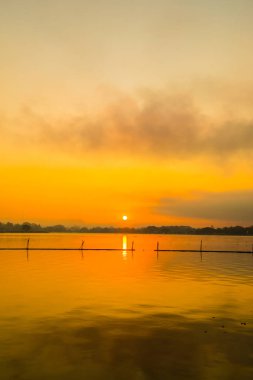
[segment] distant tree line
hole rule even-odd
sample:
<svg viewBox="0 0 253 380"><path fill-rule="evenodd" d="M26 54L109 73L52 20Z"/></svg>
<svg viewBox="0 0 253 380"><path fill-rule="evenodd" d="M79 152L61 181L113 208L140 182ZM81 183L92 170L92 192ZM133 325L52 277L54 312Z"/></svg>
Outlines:
<svg viewBox="0 0 253 380"><path fill-rule="evenodd" d="M44 227L39 224L25 222L21 224L14 224L9 222L5 223L0 223L0 233L71 233L119 233L164 234L176 234L199 235L253 235L253 225L248 227L236 226L224 227L216 228L212 227L196 228L188 226L151 226L136 228L98 227L91 227L91 228L76 226L68 227L61 225L46 226Z"/></svg>

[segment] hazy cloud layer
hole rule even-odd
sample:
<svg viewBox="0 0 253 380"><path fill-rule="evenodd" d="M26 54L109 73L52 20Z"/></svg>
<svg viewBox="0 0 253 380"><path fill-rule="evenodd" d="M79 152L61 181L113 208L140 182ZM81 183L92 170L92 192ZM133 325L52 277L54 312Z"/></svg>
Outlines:
<svg viewBox="0 0 253 380"><path fill-rule="evenodd" d="M213 220L230 221L241 223L253 223L253 190L246 191L236 191L217 193L219 192L199 192L195 193L188 199L173 197L165 198L161 200L159 205L156 209L156 212L174 216L180 216L192 218L207 219Z"/></svg>
<svg viewBox="0 0 253 380"><path fill-rule="evenodd" d="M253 116L245 118L234 115L223 117L212 117L203 111L201 107L197 106L191 97L182 95L172 95L165 92L151 92L144 92L138 97L125 96L121 94L117 99L98 111L92 114L85 111L74 116L51 119L35 112L28 108L23 111L22 117L9 123L5 129L5 134L15 141L24 141L28 144L51 147L57 150L61 150L71 152L119 152L123 154L146 155L180 158L185 158L197 155L216 155L229 156L235 153L242 152L251 153L253 145Z"/></svg>

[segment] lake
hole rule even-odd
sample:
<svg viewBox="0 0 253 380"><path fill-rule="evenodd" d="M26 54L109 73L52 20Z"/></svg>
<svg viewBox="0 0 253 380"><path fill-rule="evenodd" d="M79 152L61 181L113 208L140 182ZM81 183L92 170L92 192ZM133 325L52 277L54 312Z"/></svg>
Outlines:
<svg viewBox="0 0 253 380"><path fill-rule="evenodd" d="M30 240L29 246L51 248L80 247L84 239L84 248L119 248L119 251L59 251L5 250L0 252L0 378L24 380L103 379L115 380L184 379L204 380L253 379L253 254L235 253L176 252L154 252L158 240L160 249L199 249L201 239L203 250L252 250L253 237L213 236L90 234L0 234L0 247L26 247L28 236ZM134 241L135 252L127 251Z"/></svg>

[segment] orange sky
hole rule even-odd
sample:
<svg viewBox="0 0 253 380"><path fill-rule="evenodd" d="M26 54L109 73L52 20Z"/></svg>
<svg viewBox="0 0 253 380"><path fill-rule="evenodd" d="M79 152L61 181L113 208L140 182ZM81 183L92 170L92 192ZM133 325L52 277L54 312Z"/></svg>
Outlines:
<svg viewBox="0 0 253 380"><path fill-rule="evenodd" d="M1 178L0 221L29 221L44 224L58 223L88 225L122 225L122 214L128 215L128 226L171 224L207 225L252 224L253 206L253 156L253 121L252 106L253 96L252 49L253 29L250 17L253 6L249 1L169 1L159 0L155 2L139 0L129 3L109 0L105 3L100 1L28 1L24 4L14 0L0 6L0 40L3 47L1 53L0 138Z"/></svg>

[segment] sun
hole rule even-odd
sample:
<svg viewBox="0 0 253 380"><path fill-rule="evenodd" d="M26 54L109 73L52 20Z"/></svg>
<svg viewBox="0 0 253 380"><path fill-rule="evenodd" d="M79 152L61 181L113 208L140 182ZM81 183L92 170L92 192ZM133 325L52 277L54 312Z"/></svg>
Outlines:
<svg viewBox="0 0 253 380"><path fill-rule="evenodd" d="M122 218L122 220L126 221L128 218L126 215L123 215Z"/></svg>

